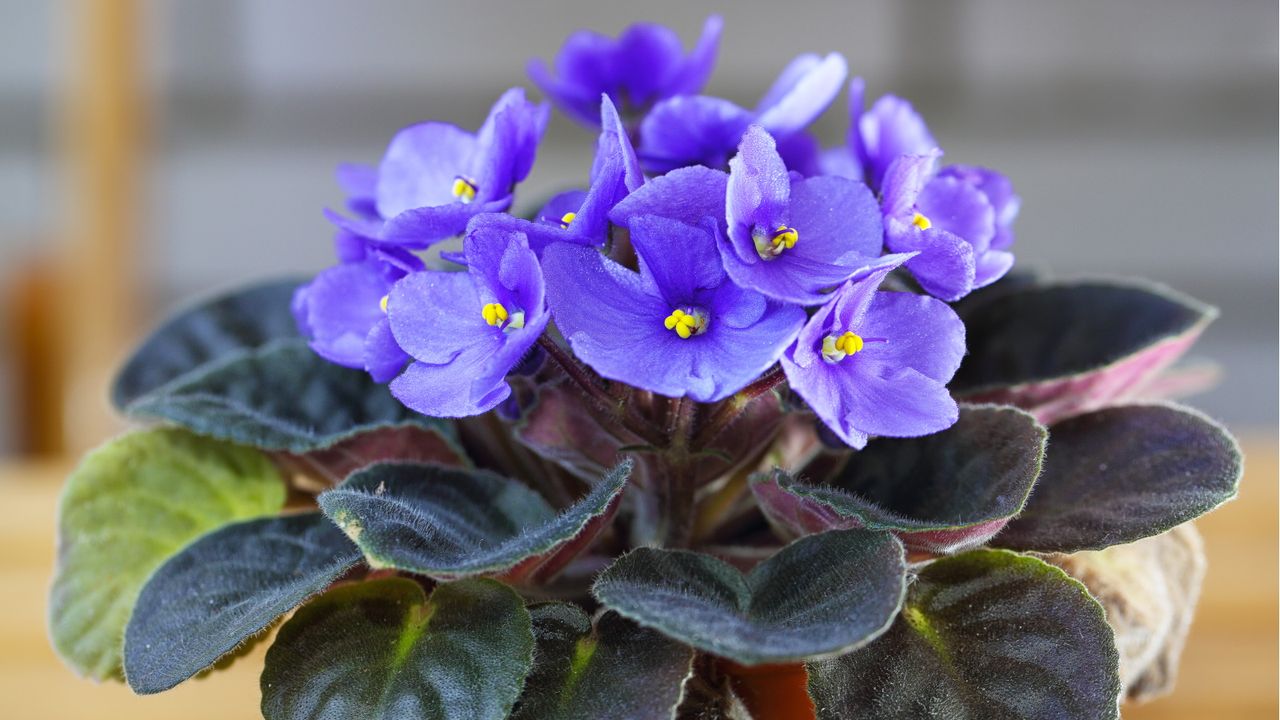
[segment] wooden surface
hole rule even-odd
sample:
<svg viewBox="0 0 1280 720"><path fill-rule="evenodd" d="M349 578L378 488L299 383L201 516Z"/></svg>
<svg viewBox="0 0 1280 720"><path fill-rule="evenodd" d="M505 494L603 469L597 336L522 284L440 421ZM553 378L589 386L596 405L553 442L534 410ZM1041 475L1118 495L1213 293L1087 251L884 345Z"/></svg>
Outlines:
<svg viewBox="0 0 1280 720"><path fill-rule="evenodd" d="M79 679L56 658L46 639L45 606L53 558L54 516L58 489L68 467L63 463L33 465L0 465L0 507L5 515L0 527L0 697L3 703L0 717L16 720L94 720L205 719L232 720L258 718L258 678L264 649L260 648L228 670L157 696L137 697L117 682L98 685ZM1277 716L1277 457L1274 438L1260 437L1246 443L1247 469L1240 498L1200 522L1209 557L1209 570L1198 617L1187 646L1177 691L1171 696L1139 708L1125 708L1125 720L1274 720Z"/></svg>

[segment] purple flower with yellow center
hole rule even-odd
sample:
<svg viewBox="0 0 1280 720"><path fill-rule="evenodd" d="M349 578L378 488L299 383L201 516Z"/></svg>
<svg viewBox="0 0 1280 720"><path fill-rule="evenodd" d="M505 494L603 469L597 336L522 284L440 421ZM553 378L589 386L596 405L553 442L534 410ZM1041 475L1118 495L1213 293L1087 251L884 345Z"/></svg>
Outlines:
<svg viewBox="0 0 1280 720"><path fill-rule="evenodd" d="M616 40L592 31L577 31L568 38L555 59L557 77L553 76L546 63L539 59L532 59L526 67L530 78L566 115L587 126L597 126L600 121L600 97L606 95L629 116L643 113L654 103L666 98L700 92L713 70L723 24L721 17L712 15L705 21L701 36L692 50L686 55L677 34L665 26L649 23L639 23L629 26Z"/></svg>
<svg viewBox="0 0 1280 720"><path fill-rule="evenodd" d="M485 227L472 230L463 241L467 272L418 272L401 279L392 289L387 306L390 328L396 342L413 360L391 384L391 392L407 406L428 416L455 417L477 415L492 409L512 393L505 377L520 363L544 329L549 319L541 269L523 234L499 228Z"/></svg>
<svg viewBox="0 0 1280 720"><path fill-rule="evenodd" d="M842 54L832 53L824 57L813 54L800 55L789 64L752 111L724 99L707 96L685 96L672 98L657 104L640 125L640 158L653 172L663 172L688 165L699 164L714 168L723 168L749 126L758 124L781 142L800 132L825 110L838 93L847 75L847 64Z"/></svg>
<svg viewBox="0 0 1280 720"><path fill-rule="evenodd" d="M601 107L602 127L590 176L590 184L587 190L570 190L554 196L532 221L502 213L487 213L476 216L469 226L494 225L522 232L527 236L530 247L538 254L548 245L557 242L569 242L586 245L603 246L609 238L609 213L620 200L643 185L645 179L640 169L634 150L613 104L607 97L603 97Z"/></svg>
<svg viewBox="0 0 1280 720"><path fill-rule="evenodd" d="M965 349L963 323L951 308L935 298L900 292L876 292L891 268L882 268L860 280L849 281L808 320L795 342L780 359L791 388L803 398L824 424L847 444L860 450L871 436L912 437L935 433L953 424L958 419L958 408L945 386L958 368Z"/></svg>
<svg viewBox="0 0 1280 720"><path fill-rule="evenodd" d="M339 232L335 243L344 262L320 272L312 281L296 289L292 303L292 310L300 331L317 354L336 364L368 371L377 382L385 382L395 376L409 359L392 338L386 315L387 294L398 280L423 268L422 260L402 248L377 246Z"/></svg>
<svg viewBox="0 0 1280 720"><path fill-rule="evenodd" d="M371 239L418 249L463 232L470 218L482 212L500 212L511 206L515 185L528 176L533 164L536 148L547 124L549 107L528 102L522 89L512 88L496 102L479 131L473 134L447 123L429 122L411 126L397 133L377 169L370 196L368 175L351 175L352 187L360 192L348 205L371 209L373 213L353 219L329 212L328 218L345 231Z"/></svg>
<svg viewBox="0 0 1280 720"><path fill-rule="evenodd" d="M906 265L926 292L943 300L954 301L999 279L1012 267L1015 258L1006 249L1013 239L1010 224L1017 209L1017 199L1006 179L993 171L977 168L960 168L934 174L933 167L941 153L935 150L924 155L902 155L890 166L884 178L882 194L886 245L891 252L919 252ZM998 225L994 198L1001 202L1002 223ZM997 227L1002 227L1001 246L996 248Z"/></svg>
<svg viewBox="0 0 1280 720"><path fill-rule="evenodd" d="M934 150L938 145L923 119L908 101L890 94L881 97L868 109L864 108L865 84L860 76L850 82L848 102L850 119L845 146L827 151L821 156L821 167L824 174L863 179L874 189L880 189L885 174L892 163L902 154L922 155Z"/></svg>
<svg viewBox="0 0 1280 720"><path fill-rule="evenodd" d="M737 155L731 160L726 192L727 239L718 246L727 273L734 282L778 300L807 304L824 303L831 289L853 276L895 261L891 258L881 258L883 231L879 208L870 190L859 181L835 177L814 177L806 179L790 176L772 138L761 126L751 126L744 135Z"/></svg>
<svg viewBox="0 0 1280 720"><path fill-rule="evenodd" d="M638 274L586 247L561 242L546 249L543 259L549 299L556 323L577 357L606 378L671 397L688 396L700 402L712 402L728 396L747 385L777 360L804 322L805 312L799 307L777 303L731 282L721 266L711 231L657 216L638 216L629 221L631 241L639 260Z"/></svg>

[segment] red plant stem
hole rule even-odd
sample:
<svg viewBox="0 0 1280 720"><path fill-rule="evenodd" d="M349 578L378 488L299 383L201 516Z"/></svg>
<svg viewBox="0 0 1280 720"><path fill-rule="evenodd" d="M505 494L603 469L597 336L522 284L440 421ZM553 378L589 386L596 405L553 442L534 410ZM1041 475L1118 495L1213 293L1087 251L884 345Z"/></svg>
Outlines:
<svg viewBox="0 0 1280 720"><path fill-rule="evenodd" d="M770 391L785 380L785 374L779 365L775 366L755 381L720 404L702 427L692 442L692 447L702 449L715 439L736 420L751 402L760 396Z"/></svg>
<svg viewBox="0 0 1280 720"><path fill-rule="evenodd" d="M695 470L696 460L691 443L692 427L698 404L684 397L672 400L670 441L666 455L666 471L664 481L659 482L661 522L659 536L661 544L666 547L687 547L691 543L695 517L696 481Z"/></svg>
<svg viewBox="0 0 1280 720"><path fill-rule="evenodd" d="M605 390L597 383L591 373L552 339L545 334L538 338L538 343L576 385L602 408L607 409L613 418L624 428L635 435L656 446L664 445L664 439L659 431L652 424L635 414L630 403L624 398L616 397Z"/></svg>

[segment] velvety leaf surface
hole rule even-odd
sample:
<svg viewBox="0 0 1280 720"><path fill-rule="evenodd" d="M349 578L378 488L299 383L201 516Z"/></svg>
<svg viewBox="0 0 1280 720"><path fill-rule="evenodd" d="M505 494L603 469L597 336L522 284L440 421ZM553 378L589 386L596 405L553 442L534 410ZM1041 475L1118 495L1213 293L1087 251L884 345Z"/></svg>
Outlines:
<svg viewBox="0 0 1280 720"><path fill-rule="evenodd" d="M550 576L590 543L616 511L632 464L628 460L614 469L596 484L587 495L559 514L537 493L520 483L485 471L468 471L413 464L380 464L354 474L343 486L320 495L320 507L358 544L371 564L446 579L474 575L500 575L513 582L536 581Z"/></svg>
<svg viewBox="0 0 1280 720"><path fill-rule="evenodd" d="M122 410L139 398L174 380L228 355L260 347L274 340L300 336L289 308L292 295L299 282L295 279L255 285L209 299L173 316L151 334L125 364L113 382L112 401Z"/></svg>
<svg viewBox="0 0 1280 720"><path fill-rule="evenodd" d="M1102 610L1079 582L1040 560L1005 551L979 550L930 563L912 584L901 614L887 633L865 647L837 658L809 664L809 687L821 720L918 720L923 717L956 720L1045 720L1051 718L1101 720L1118 718L1117 652Z"/></svg>
<svg viewBox="0 0 1280 720"><path fill-rule="evenodd" d="M829 656L860 646L884 630L897 612L905 590L904 548L891 534L863 530L840 530L805 537L790 544L745 575L715 557L688 551L640 548L624 555L600 575L591 591L604 605L637 622L697 648L745 664L783 662Z"/></svg>
<svg viewBox="0 0 1280 720"><path fill-rule="evenodd" d="M259 451L196 436L180 429L153 429L124 435L91 452L71 475L63 491L58 514L58 558L50 600L50 628L54 647L77 672L95 679L120 678L124 630L144 582L159 565L199 535L229 523L280 511L285 499L284 484L273 464Z"/></svg>
<svg viewBox="0 0 1280 720"><path fill-rule="evenodd" d="M130 415L176 423L199 433L265 449L302 453L331 446L343 440L380 428L415 425L451 432L443 421L418 415L397 401L385 386L375 383L366 373L332 364L317 356L302 340L284 340L267 344L261 348L229 354L132 401L125 409Z"/></svg>
<svg viewBox="0 0 1280 720"><path fill-rule="evenodd" d="M251 520L230 525L205 535L168 560L150 577L140 594L125 633L124 665L126 678L136 693L147 694L169 689L215 663L221 657L270 626L276 619L324 588L360 561L360 552L332 522L318 512Z"/></svg>
<svg viewBox="0 0 1280 720"><path fill-rule="evenodd" d="M1008 406L963 406L957 423L945 431L919 438L877 438L851 457L842 471L829 484L815 485L801 482L781 469L753 479L752 488L761 507L774 524L795 537L833 529L864 527L895 532L908 548L928 552L954 552L984 544L1022 509L1041 469L1047 433L1029 414Z"/></svg>
<svg viewBox="0 0 1280 720"><path fill-rule="evenodd" d="M612 612L605 612L594 624L578 606L559 602L536 605L530 608L536 642L535 662L512 720L597 720L601 718L626 718L630 720L669 720L681 699L683 682L692 670L694 650L651 630L637 625Z"/></svg>
<svg viewBox="0 0 1280 720"><path fill-rule="evenodd" d="M966 325L968 354L950 386L958 395L974 401L1012 404L1028 410L1045 424L1136 396L1161 371L1183 354L1218 313L1215 309L1163 287L1137 281L1096 282L1026 287L1003 292L981 302L965 303L958 308Z"/></svg>
<svg viewBox="0 0 1280 720"><path fill-rule="evenodd" d="M531 665L534 644L529 615L517 593L495 581L474 578L436 587L429 599L419 584L405 578L388 578L339 586L302 607L281 629L267 656L261 680L263 716L268 720L503 720L512 709Z"/></svg>
<svg viewBox="0 0 1280 720"><path fill-rule="evenodd" d="M1237 444L1224 428L1195 411L1170 405L1137 405L1109 408L1062 421L1050 428L1050 448L1041 478L1023 513L995 537L994 544L1014 549L1047 552L1095 550L1156 535L1207 512L1235 496L1244 464Z"/></svg>

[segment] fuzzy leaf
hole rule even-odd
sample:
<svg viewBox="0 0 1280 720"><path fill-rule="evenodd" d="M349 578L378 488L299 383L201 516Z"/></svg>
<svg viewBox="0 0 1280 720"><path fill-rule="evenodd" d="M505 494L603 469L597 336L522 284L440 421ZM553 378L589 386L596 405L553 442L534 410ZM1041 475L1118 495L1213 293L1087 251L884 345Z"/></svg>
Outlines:
<svg viewBox="0 0 1280 720"><path fill-rule="evenodd" d="M1047 718L1113 719L1118 717L1118 655L1102 609L1079 582L1040 560L1005 551L981 550L935 561L924 568L913 583L900 615L888 632L868 646L837 658L809 664L809 687L821 720L948 718L952 720L1043 720Z"/></svg>
<svg viewBox="0 0 1280 720"><path fill-rule="evenodd" d="M327 586L359 561L361 552L323 515L316 512L282 517L256 519L230 525L205 535L165 562L145 583L125 632L124 668L127 680L136 693L147 694L167 690L214 664L217 660L270 626L275 620Z"/></svg>
<svg viewBox="0 0 1280 720"><path fill-rule="evenodd" d="M627 460L599 481L586 496L559 514L538 494L520 483L485 471L452 470L430 465L380 464L357 473L340 487L320 495L319 506L360 546L371 565L447 579L476 575L496 575L513 582L536 582L550 577L590 543L616 512L632 464Z"/></svg>
<svg viewBox="0 0 1280 720"><path fill-rule="evenodd" d="M901 605L905 584L904 548L891 534L862 530L842 530L808 536L792 543L745 575L715 557L687 551L639 548L620 558L599 576L591 591L600 602L628 618L702 650L749 665L825 657L858 647L884 631Z"/></svg>
<svg viewBox="0 0 1280 720"><path fill-rule="evenodd" d="M334 365L319 357L301 340L280 340L256 349L231 353L134 400L125 408L129 415L172 422L202 434L265 449L301 453L329 447L341 441L376 429L412 425L436 429L445 434L453 432L443 421L418 415L397 401L384 386L377 384L364 372Z"/></svg>
<svg viewBox="0 0 1280 720"><path fill-rule="evenodd" d="M1216 309L1157 285L1134 281L1093 282L1027 287L1004 292L979 302L963 304L959 309L966 326L968 354L951 384L958 396L972 401L1015 405L1031 412L1044 424L1138 396L1153 378L1185 352L1217 314Z"/></svg>
<svg viewBox="0 0 1280 720"><path fill-rule="evenodd" d="M121 411L143 396L152 393L166 384L230 355L260 347L274 340L300 337L290 310L291 297L300 280L284 280L255 285L210 299L173 316L147 338L116 376L112 389L112 400Z"/></svg>
<svg viewBox="0 0 1280 720"><path fill-rule="evenodd" d="M994 544L1014 549L1042 552L1070 552L1099 549L1156 535L1207 512L1235 496L1244 464L1237 444L1222 426L1191 410L1169 405L1139 405L1110 408L1062 421L1050 428L1050 448L1042 476L1023 513L995 538Z"/></svg>
<svg viewBox="0 0 1280 720"><path fill-rule="evenodd" d="M611 717L633 720L669 720L682 697L682 684L692 671L693 650L652 630L637 625L612 612L605 612L595 623L576 605L557 602L537 605L530 608L536 642L535 662L512 720L594 720Z"/></svg>
<svg viewBox="0 0 1280 720"><path fill-rule="evenodd" d="M389 578L338 586L301 608L281 629L267 656L261 680L263 716L268 720L401 720L501 720L509 714L532 663L533 639L529 615L517 593L495 581L475 578L438 586L428 599L420 585L405 578Z"/></svg>
<svg viewBox="0 0 1280 720"><path fill-rule="evenodd" d="M781 469L753 479L752 488L761 507L773 523L794 536L835 529L864 527L895 532L908 548L921 551L951 553L981 545L998 532L1023 507L1040 471L1047 433L1029 414L1010 407L974 406L962 408L958 422L947 430L920 438L901 439L879 438L869 443L865 449L852 455L844 469L830 484L813 485L800 482Z"/></svg>
<svg viewBox="0 0 1280 720"><path fill-rule="evenodd" d="M92 451L71 475L63 491L58 514L58 559L50 600L50 626L54 647L75 670L94 679L120 678L124 630L144 582L161 563L201 534L235 521L275 513L284 505L284 482L271 462L261 452L195 436L180 429L152 429L122 436Z"/></svg>

